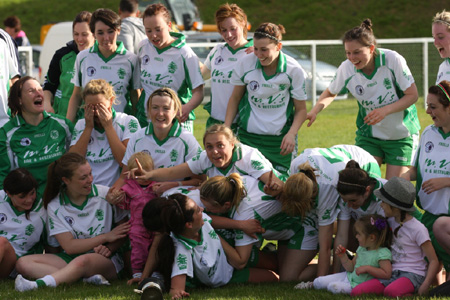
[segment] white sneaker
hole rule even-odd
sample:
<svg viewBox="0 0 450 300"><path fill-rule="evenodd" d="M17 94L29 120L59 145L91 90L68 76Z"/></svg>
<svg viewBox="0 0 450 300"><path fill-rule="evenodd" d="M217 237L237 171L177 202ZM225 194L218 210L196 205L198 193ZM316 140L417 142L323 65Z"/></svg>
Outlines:
<svg viewBox="0 0 450 300"><path fill-rule="evenodd" d="M22 277L22 275L18 274L15 280L15 289L20 292L22 292L37 289L38 287L36 282L34 281L30 281Z"/></svg>
<svg viewBox="0 0 450 300"><path fill-rule="evenodd" d="M311 281L307 281L309 282L302 282L298 284L293 288L295 289L309 289L313 288L313 282Z"/></svg>
<svg viewBox="0 0 450 300"><path fill-rule="evenodd" d="M83 282L92 284L97 285L110 285L109 281L103 276L101 274L97 274L87 278L83 278Z"/></svg>

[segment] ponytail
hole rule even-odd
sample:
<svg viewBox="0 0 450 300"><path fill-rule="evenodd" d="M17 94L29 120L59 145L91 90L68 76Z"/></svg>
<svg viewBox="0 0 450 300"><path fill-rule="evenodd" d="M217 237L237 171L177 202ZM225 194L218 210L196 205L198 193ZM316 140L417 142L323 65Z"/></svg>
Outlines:
<svg viewBox="0 0 450 300"><path fill-rule="evenodd" d="M226 177L222 176L216 176L209 179L201 185L200 192L201 198L215 206L222 207L226 202L230 202L232 208L237 208L242 200L247 194L242 178L238 173L233 173Z"/></svg>

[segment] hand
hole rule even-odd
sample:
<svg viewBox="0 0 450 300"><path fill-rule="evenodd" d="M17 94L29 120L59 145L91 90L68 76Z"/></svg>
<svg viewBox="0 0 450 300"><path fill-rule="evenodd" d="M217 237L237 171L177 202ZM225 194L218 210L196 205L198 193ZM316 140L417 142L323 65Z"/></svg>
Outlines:
<svg viewBox="0 0 450 300"><path fill-rule="evenodd" d="M180 117L180 122L184 122L188 120L189 115L192 110L187 104L183 104L185 105L182 105L182 111Z"/></svg>
<svg viewBox="0 0 450 300"><path fill-rule="evenodd" d="M112 128L112 121L113 119L112 114L112 110L108 109L104 104L101 103L96 105L96 113L97 117L104 129L108 128Z"/></svg>
<svg viewBox="0 0 450 300"><path fill-rule="evenodd" d="M160 196L166 191L170 189L178 186L178 183L176 182L155 182L152 186L152 190L159 196Z"/></svg>
<svg viewBox="0 0 450 300"><path fill-rule="evenodd" d="M88 129L93 129L94 127L95 108L94 105L86 105L84 110L85 126Z"/></svg>
<svg viewBox="0 0 450 300"><path fill-rule="evenodd" d="M142 166L137 158L135 160L137 164L137 168L134 168L124 173L127 177L129 179L140 179L147 180L151 179L150 176L151 178L152 171L150 171L148 172L143 169Z"/></svg>
<svg viewBox="0 0 450 300"><path fill-rule="evenodd" d="M265 233L265 229L263 228L262 227L259 221L255 219L251 219L247 220L244 220L240 221L240 227L239 229L252 238L257 239L256 233Z"/></svg>
<svg viewBox="0 0 450 300"><path fill-rule="evenodd" d="M106 199L108 202L109 203L113 205L117 205L124 202L126 200L126 196L124 192L120 190L113 186L108 191L107 196L106 194Z"/></svg>
<svg viewBox="0 0 450 300"><path fill-rule="evenodd" d="M126 237L129 230L130 230L130 226L131 226L129 222L126 222L119 225L114 228L109 232L105 234L107 238L107 242L109 242L111 243L119 239Z"/></svg>
<svg viewBox="0 0 450 300"><path fill-rule="evenodd" d="M172 299L181 299L185 297L189 297L190 296L189 293L185 292L184 290L180 290L171 288L170 293L170 294L172 297Z"/></svg>
<svg viewBox="0 0 450 300"><path fill-rule="evenodd" d="M428 294L429 290L429 285L424 283L419 287L418 292L418 293L420 296L424 296Z"/></svg>
<svg viewBox="0 0 450 300"><path fill-rule="evenodd" d="M361 266L357 268L356 269L355 271L357 275L358 275L362 274L367 273L367 266Z"/></svg>
<svg viewBox="0 0 450 300"><path fill-rule="evenodd" d="M110 249L104 245L99 245L93 249L95 253L99 254L107 258L109 258L110 257L112 253Z"/></svg>
<svg viewBox="0 0 450 300"><path fill-rule="evenodd" d="M450 179L445 177L441 177L437 178L433 178L423 182L422 187L423 191L427 194L429 194L433 192L449 186L449 183Z"/></svg>
<svg viewBox="0 0 450 300"><path fill-rule="evenodd" d="M246 54L250 54L254 52L254 47L252 46L247 48L246 48L245 52Z"/></svg>
<svg viewBox="0 0 450 300"><path fill-rule="evenodd" d="M139 283L143 280L142 279L141 277L136 278L138 277L133 277L135 278L130 279L127 281L127 285L131 285L135 283Z"/></svg>
<svg viewBox="0 0 450 300"><path fill-rule="evenodd" d="M335 254L340 258L344 256L345 254L346 256L346 248L341 245L340 245L336 248L335 253Z"/></svg>
<svg viewBox="0 0 450 300"><path fill-rule="evenodd" d="M267 183L265 185L263 189L264 193L265 193L273 197L275 197L279 195L282 191L282 187L272 180L273 175L273 171L271 171L269 175L269 179Z"/></svg>
<svg viewBox="0 0 450 300"><path fill-rule="evenodd" d="M386 106L381 108L378 108L373 110L364 118L364 122L368 125L374 125L378 123L384 119L387 114Z"/></svg>
<svg viewBox="0 0 450 300"><path fill-rule="evenodd" d="M307 127L309 127L315 122L317 115L317 114L312 112L308 112L306 118L306 119L310 121L308 122Z"/></svg>
<svg viewBox="0 0 450 300"><path fill-rule="evenodd" d="M288 133L283 137L283 139L280 147L281 151L280 154L283 155L287 155L293 152L295 147L295 140L296 136L294 134Z"/></svg>

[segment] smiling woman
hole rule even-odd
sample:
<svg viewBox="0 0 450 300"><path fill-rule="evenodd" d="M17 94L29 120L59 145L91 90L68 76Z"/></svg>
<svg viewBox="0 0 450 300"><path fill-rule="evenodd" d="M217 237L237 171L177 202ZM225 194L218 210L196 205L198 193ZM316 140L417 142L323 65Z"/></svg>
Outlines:
<svg viewBox="0 0 450 300"><path fill-rule="evenodd" d="M68 148L71 138L71 134L73 127L72 123L63 117L47 113L44 109L44 100L43 91L38 81L31 77L27 76L18 80L11 88L8 100L8 106L10 107L12 117L9 122L0 128L0 182L11 170L21 167L27 168L38 181L38 195L42 196L42 192L46 185L47 180L46 175L48 165L63 155Z"/></svg>

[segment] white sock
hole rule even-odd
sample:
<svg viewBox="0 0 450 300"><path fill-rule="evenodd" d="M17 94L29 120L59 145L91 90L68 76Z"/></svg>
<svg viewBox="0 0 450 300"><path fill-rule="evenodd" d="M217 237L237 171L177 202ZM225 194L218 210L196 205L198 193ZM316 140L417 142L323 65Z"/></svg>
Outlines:
<svg viewBox="0 0 450 300"><path fill-rule="evenodd" d="M100 274L97 274L90 277L86 278L83 279L83 283L84 282L96 285L110 285L109 281Z"/></svg>
<svg viewBox="0 0 450 300"><path fill-rule="evenodd" d="M56 282L53 276L49 275L47 275L42 278L41 278L37 280L42 280L45 284L46 286L51 287L56 287Z"/></svg>
<svg viewBox="0 0 450 300"><path fill-rule="evenodd" d="M16 278L15 281L15 289L20 292L22 292L37 289L38 287L37 283L34 281L30 281L24 278L19 274Z"/></svg>

